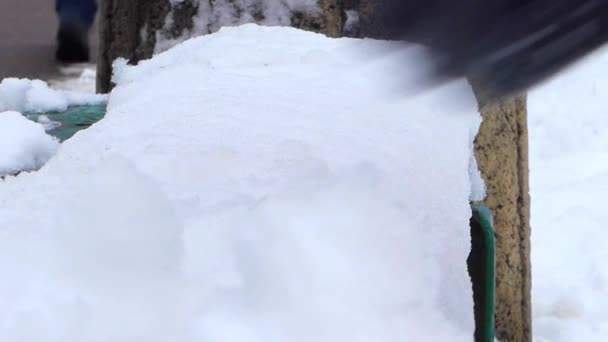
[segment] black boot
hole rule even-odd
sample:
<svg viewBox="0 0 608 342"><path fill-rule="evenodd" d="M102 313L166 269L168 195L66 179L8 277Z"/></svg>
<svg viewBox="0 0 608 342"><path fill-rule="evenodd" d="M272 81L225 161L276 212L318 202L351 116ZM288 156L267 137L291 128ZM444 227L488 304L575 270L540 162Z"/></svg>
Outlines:
<svg viewBox="0 0 608 342"><path fill-rule="evenodd" d="M89 53L88 34L89 28L78 20L65 18L61 22L57 37L57 43L56 58L59 62L66 63L77 63L88 62L90 59Z"/></svg>

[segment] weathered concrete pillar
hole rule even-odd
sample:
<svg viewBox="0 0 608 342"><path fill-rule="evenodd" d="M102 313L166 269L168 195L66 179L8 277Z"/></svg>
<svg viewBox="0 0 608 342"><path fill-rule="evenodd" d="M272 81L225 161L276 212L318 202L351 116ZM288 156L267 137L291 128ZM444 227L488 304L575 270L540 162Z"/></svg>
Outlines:
<svg viewBox="0 0 608 342"><path fill-rule="evenodd" d="M153 53L155 42L155 35L149 33L161 28L170 9L169 0L100 0L99 31L99 51L97 63L97 92L106 93L111 89L112 62L117 58L122 57L135 64L142 59L148 58Z"/></svg>
<svg viewBox="0 0 608 342"><path fill-rule="evenodd" d="M526 99L522 97L508 102L495 104L482 104L480 109L483 119L475 144L475 152L480 171L487 187L487 197L482 203L491 209L493 214L497 248L496 297L495 329L497 338L503 342L532 342L531 311L531 274L530 251L530 205L528 171L528 141Z"/></svg>
<svg viewBox="0 0 608 342"><path fill-rule="evenodd" d="M151 57L157 47L157 38L161 37L166 40L187 38L213 32L221 27L246 22L254 22L262 24L274 24L276 21L269 17L260 9L242 8L240 4L233 0L185 0L172 6L168 0L101 0L100 13L100 48L98 62L97 91L105 94L112 88L111 79L113 61L120 57L125 58L132 64ZM299 28L325 34L331 37L341 37L345 19L341 0L318 0L319 12L314 14L294 11L286 24ZM215 5L220 3L224 7L228 6L234 10L235 18L226 18L226 23L219 20L214 14ZM194 18L208 15L206 27L197 27Z"/></svg>

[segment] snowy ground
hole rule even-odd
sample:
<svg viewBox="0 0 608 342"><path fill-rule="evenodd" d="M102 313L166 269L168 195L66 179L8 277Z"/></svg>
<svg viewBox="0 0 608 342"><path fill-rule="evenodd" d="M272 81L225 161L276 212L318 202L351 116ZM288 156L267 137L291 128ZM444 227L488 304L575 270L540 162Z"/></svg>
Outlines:
<svg viewBox="0 0 608 342"><path fill-rule="evenodd" d="M259 29L249 26L190 42L136 68L119 68L118 87L111 97L108 118L64 144L58 154L42 171L0 181L0 341L197 341L350 340L361 341L470 341L470 305L464 263L468 242L467 231L469 180L467 176L470 133L478 123L466 103L453 110L453 97L467 91L462 83L404 100L387 91L400 81L389 75L405 58L399 54L382 59L362 53L388 45L378 42L333 41L287 29ZM602 227L608 218L602 204L608 193L608 105L604 99L608 88L607 50L529 94L531 164L534 333L536 342L608 341L608 235ZM49 83L56 88L85 91L93 84L90 71L77 77Z"/></svg>
<svg viewBox="0 0 608 342"><path fill-rule="evenodd" d="M59 142L55 139L45 133L45 129L42 125L32 122L25 118L21 113L10 111L0 113L0 177L18 174L19 172L36 170L43 166L57 151L59 147Z"/></svg>
<svg viewBox="0 0 608 342"><path fill-rule="evenodd" d="M535 335L538 341L566 342L577 341L608 341L608 231L605 226L608 221L608 211L605 203L608 196L608 71L608 50L604 49L589 58L585 62L531 93L529 99L530 151L532 214L533 305Z"/></svg>

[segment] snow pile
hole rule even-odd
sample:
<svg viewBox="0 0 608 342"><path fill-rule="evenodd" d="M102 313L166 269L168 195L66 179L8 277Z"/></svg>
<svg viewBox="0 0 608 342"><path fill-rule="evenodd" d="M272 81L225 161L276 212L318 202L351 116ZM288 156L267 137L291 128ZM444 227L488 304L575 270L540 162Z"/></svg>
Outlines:
<svg viewBox="0 0 608 342"><path fill-rule="evenodd" d="M16 174L23 171L29 171L38 169L48 161L56 152L59 146L58 141L45 133L44 127L25 118L19 112L0 112L0 177Z"/></svg>
<svg viewBox="0 0 608 342"><path fill-rule="evenodd" d="M69 106L78 105L89 105L100 104L106 101L106 96L92 94L50 89L48 84L40 80L34 80L10 78L5 78L0 83L0 112L6 111L31 112L65 111Z"/></svg>
<svg viewBox="0 0 608 342"><path fill-rule="evenodd" d="M0 185L0 339L7 342L86 341L319 341L390 342L471 341L473 329L472 294L465 261L469 250L470 140L480 121L469 85L462 81L414 98L397 98L385 88L411 76L402 67L407 57L403 51L380 58L361 58L371 51L393 47L390 43L369 40L333 39L293 29L245 25L189 41L138 66L116 65L115 83L105 119L65 143L59 153L40 172L9 179ZM467 105L453 111L450 98L466 93Z"/></svg>
<svg viewBox="0 0 608 342"><path fill-rule="evenodd" d="M95 94L96 90L96 66L92 64L83 63L85 64L76 64L60 67L59 70L61 74L61 77L48 81L49 86L54 89L75 92L89 94Z"/></svg>
<svg viewBox="0 0 608 342"><path fill-rule="evenodd" d="M539 342L569 342L573 341L600 342L608 340L608 236L606 226L608 215L605 204L608 192L608 104L605 99L608 92L608 49L600 51L581 64L531 93L529 99L532 217L533 307L535 336Z"/></svg>

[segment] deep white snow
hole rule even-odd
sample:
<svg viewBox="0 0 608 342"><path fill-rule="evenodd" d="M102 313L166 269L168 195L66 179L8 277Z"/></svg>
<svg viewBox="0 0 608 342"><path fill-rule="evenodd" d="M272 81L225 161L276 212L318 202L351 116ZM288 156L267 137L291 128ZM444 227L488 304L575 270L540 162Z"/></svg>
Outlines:
<svg viewBox="0 0 608 342"><path fill-rule="evenodd" d="M117 87L110 96L106 118L64 143L59 153L40 171L0 181L0 342L254 341L355 341L471 341L473 327L471 291L465 263L468 252L471 138L480 123L473 96L464 80L416 97L397 97L394 86L413 76L401 67L412 51L374 57L370 52L394 47L389 43L367 40L334 39L293 29L246 25L189 41L138 66L115 65ZM465 97L466 104L453 109L453 97Z"/></svg>
<svg viewBox="0 0 608 342"><path fill-rule="evenodd" d="M16 174L23 171L29 171L38 169L48 161L55 153L59 147L58 141L54 138L46 134L44 127L37 123L31 122L19 113L15 112L8 111L4 112L0 112L0 177Z"/></svg>
<svg viewBox="0 0 608 342"><path fill-rule="evenodd" d="M574 341L597 342L608 341L608 230L605 225L608 220L607 200L608 196L608 70L608 50L603 49L572 69L531 93L529 97L530 153L532 208L532 253L534 330L537 342L570 342Z"/></svg>

